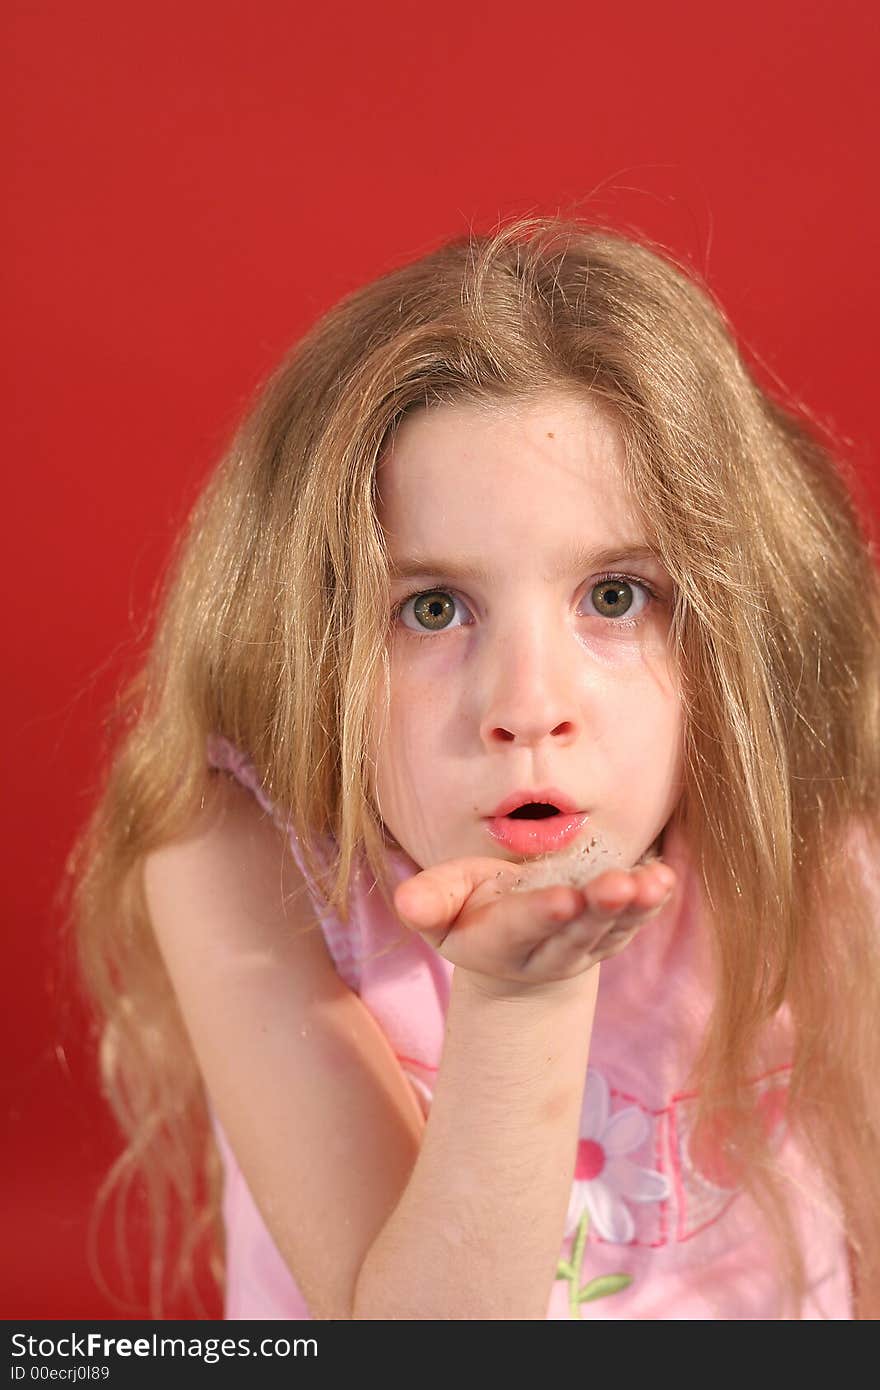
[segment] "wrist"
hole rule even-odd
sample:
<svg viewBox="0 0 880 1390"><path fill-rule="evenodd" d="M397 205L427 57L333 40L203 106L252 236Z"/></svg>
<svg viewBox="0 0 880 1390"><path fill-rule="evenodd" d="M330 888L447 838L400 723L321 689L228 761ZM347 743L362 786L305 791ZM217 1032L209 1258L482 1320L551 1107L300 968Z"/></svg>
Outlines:
<svg viewBox="0 0 880 1390"><path fill-rule="evenodd" d="M594 999L598 987L600 966L598 962L592 967L573 976L555 981L524 982L501 979L456 966L453 972L453 986L457 992L494 1002L544 1005L557 1008L561 1003Z"/></svg>

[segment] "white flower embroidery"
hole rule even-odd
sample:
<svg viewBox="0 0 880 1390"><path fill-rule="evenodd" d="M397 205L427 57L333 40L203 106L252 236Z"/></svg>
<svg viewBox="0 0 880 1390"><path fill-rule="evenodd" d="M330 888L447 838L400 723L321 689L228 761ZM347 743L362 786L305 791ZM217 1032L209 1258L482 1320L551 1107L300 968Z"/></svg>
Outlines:
<svg viewBox="0 0 880 1390"><path fill-rule="evenodd" d="M585 1207L597 1233L609 1242L625 1244L633 1240L635 1232L634 1219L624 1200L637 1203L660 1202L670 1195L669 1181L662 1173L637 1166L624 1156L638 1148L651 1133L647 1114L631 1105L609 1117L610 1101L608 1084L598 1072L589 1067L583 1098L575 1174L566 1221L565 1236L575 1231Z"/></svg>

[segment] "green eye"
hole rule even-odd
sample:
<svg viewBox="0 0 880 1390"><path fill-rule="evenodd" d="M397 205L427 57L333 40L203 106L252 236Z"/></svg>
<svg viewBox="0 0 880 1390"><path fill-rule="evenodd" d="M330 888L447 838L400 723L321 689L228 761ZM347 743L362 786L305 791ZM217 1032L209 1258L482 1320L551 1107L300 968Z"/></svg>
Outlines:
<svg viewBox="0 0 880 1390"><path fill-rule="evenodd" d="M414 593L403 599L396 605L395 615L399 616L411 606L416 625L404 621L403 628L413 636L424 636L462 626L461 614L468 616L470 611L461 599L452 590L436 588L431 590Z"/></svg>
<svg viewBox="0 0 880 1390"><path fill-rule="evenodd" d="M647 581L622 575L606 574L595 581L589 591L591 612L582 612L582 617L605 620L604 627L612 630L616 627L631 629L638 627L658 601L656 592ZM395 607L393 616L398 619L411 604L415 625L403 621L403 628L413 636L422 637L471 625L468 620L472 616L466 604L453 589L438 587L430 590L415 592L402 599ZM637 590L644 600L629 617Z"/></svg>
<svg viewBox="0 0 880 1390"><path fill-rule="evenodd" d="M595 600L598 611L604 616L615 618L624 616L632 606L632 587L627 580L619 579L606 579L594 585L591 591L591 600L596 593L601 593L601 599Z"/></svg>
<svg viewBox="0 0 880 1390"><path fill-rule="evenodd" d="M441 630L448 626L454 614L455 606L451 596L444 591L435 590L418 595L414 602L413 611L418 621L430 630Z"/></svg>

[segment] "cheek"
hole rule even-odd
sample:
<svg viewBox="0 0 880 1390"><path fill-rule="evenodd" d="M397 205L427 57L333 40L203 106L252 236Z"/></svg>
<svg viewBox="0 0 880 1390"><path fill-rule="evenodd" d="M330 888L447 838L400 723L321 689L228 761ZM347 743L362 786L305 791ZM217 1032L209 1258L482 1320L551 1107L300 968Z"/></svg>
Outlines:
<svg viewBox="0 0 880 1390"><path fill-rule="evenodd" d="M607 721L605 733L613 762L626 774L643 779L654 789L680 779L683 762L683 711L678 691L658 672L654 677L634 684L624 691L618 691L611 718Z"/></svg>
<svg viewBox="0 0 880 1390"><path fill-rule="evenodd" d="M409 767L420 748L426 748L433 725L431 714L431 689L415 679L409 671L392 662L390 674L390 693L386 709L385 693L375 704L370 727L370 758L380 787L388 796L394 788L399 788L402 772Z"/></svg>
<svg viewBox="0 0 880 1390"><path fill-rule="evenodd" d="M426 746L437 738L445 715L449 712L451 688L448 672L440 670L436 664L424 660L416 663L400 657L391 663L391 695L388 728L388 746L400 747L403 742L412 747L413 742Z"/></svg>

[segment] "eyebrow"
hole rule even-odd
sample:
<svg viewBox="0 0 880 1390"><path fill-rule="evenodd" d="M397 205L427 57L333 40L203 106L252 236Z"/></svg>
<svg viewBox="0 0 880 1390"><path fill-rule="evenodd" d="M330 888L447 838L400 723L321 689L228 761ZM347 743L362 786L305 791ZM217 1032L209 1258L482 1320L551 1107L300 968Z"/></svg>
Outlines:
<svg viewBox="0 0 880 1390"><path fill-rule="evenodd" d="M650 560L661 564L655 550L646 544L625 542L615 546L597 550L579 547L559 553L554 570L544 576L551 583L573 572L581 572L627 562ZM447 576L462 580L477 580L487 584L492 576L481 562L456 557L448 560L430 557L419 553L392 560L390 570L392 580L408 579L420 576Z"/></svg>

